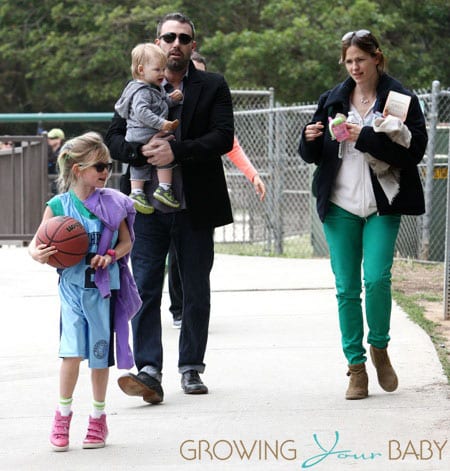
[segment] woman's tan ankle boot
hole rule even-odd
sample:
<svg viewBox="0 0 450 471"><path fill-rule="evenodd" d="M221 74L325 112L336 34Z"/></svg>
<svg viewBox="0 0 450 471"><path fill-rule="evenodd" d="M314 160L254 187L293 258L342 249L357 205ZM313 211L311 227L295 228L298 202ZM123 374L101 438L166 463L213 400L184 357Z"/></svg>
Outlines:
<svg viewBox="0 0 450 471"><path fill-rule="evenodd" d="M349 370L346 375L350 377L348 388L346 392L346 399L351 400L362 399L368 397L368 377L365 366L365 362L360 364L348 365Z"/></svg>
<svg viewBox="0 0 450 471"><path fill-rule="evenodd" d="M390 362L389 357L387 353L387 348L381 349L375 347L371 345L370 348L370 353L372 360L377 372L378 380L379 384L384 390L388 392L392 392L396 390L398 386L398 378Z"/></svg>

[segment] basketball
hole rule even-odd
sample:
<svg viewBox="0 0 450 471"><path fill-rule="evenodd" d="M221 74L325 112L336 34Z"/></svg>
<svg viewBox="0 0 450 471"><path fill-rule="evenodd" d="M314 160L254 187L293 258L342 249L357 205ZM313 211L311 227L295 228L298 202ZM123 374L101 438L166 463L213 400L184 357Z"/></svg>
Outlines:
<svg viewBox="0 0 450 471"><path fill-rule="evenodd" d="M49 257L48 264L56 268L66 268L77 264L86 256L89 246L89 237L83 225L77 220L68 216L57 216L49 219L40 226L36 235L36 245L43 244L50 246L54 246L59 252Z"/></svg>

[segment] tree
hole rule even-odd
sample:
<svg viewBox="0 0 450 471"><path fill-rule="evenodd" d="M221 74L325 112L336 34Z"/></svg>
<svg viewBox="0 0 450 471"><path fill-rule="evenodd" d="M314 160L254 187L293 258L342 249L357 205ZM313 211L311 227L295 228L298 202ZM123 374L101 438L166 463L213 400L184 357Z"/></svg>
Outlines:
<svg viewBox="0 0 450 471"><path fill-rule="evenodd" d="M448 84L449 57L443 44L448 43L448 26L450 18L450 7L445 0L433 0L423 5L413 1L398 1L344 0L332 3L320 0L314 2L289 0L271 0L264 6L254 28L226 33L219 31L209 38L205 39L202 50L205 55L211 57L212 68L216 68L225 74L233 88L260 88L275 87L277 99L285 103L316 100L320 93L345 77L344 69L338 64L340 51L340 38L347 30L370 29L380 40L391 65L390 71L410 88L429 87L432 81L437 78Z"/></svg>
<svg viewBox="0 0 450 471"><path fill-rule="evenodd" d="M421 4L412 0L338 0L334 2L301 0L223 0L217 3L206 0L120 0L3 0L0 6L0 112L45 112L110 111L129 75L130 51L134 45L145 40L153 41L157 20L169 11L184 11L195 20L199 50L208 57L209 69L223 73L232 88L245 89L274 87L277 101L287 104L316 100L320 93L345 77L345 72L339 64L340 38L348 30L369 29L380 39L392 73L410 88L429 88L432 80L439 79L445 87L449 82L450 59L447 50L449 40L450 6L447 0L430 0Z"/></svg>
<svg viewBox="0 0 450 471"><path fill-rule="evenodd" d="M46 0L29 2L21 1L4 3L0 10L2 21L0 32L2 39L0 49L1 56L0 73L3 91L9 100L1 104L1 111L41 111L45 112L110 110L113 103L130 74L130 51L137 42L153 39L157 20L168 8L168 3L152 0L124 0L120 2L103 0L92 1L53 1ZM179 7L179 2L170 2L170 8Z"/></svg>

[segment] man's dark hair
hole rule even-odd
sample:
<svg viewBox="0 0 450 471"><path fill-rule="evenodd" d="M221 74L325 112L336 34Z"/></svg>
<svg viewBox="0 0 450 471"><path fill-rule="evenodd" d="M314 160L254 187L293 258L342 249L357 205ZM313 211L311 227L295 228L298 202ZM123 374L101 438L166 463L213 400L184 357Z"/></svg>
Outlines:
<svg viewBox="0 0 450 471"><path fill-rule="evenodd" d="M196 51L194 50L191 55L191 60L202 64L207 68L206 58Z"/></svg>
<svg viewBox="0 0 450 471"><path fill-rule="evenodd" d="M166 22L171 20L176 21L182 23L186 23L190 25L192 32L192 37L194 40L195 36L195 27L193 23L189 17L188 16L178 12L172 12L174 13L169 13L160 19L157 25L157 29L156 36L158 38L160 37L162 25Z"/></svg>

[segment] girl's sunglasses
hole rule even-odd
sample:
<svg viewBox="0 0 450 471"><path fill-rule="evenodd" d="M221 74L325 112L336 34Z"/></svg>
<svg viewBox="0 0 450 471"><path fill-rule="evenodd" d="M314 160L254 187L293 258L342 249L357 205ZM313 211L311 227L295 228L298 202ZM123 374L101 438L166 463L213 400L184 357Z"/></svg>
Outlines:
<svg viewBox="0 0 450 471"><path fill-rule="evenodd" d="M113 167L113 163L111 162L105 163L101 162L90 165L86 165L80 164L81 168L82 167L88 168L91 167L95 168L98 173L102 173L106 168L108 171L109 172L111 172Z"/></svg>

